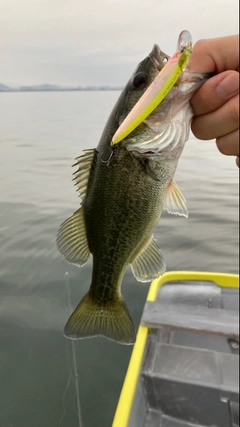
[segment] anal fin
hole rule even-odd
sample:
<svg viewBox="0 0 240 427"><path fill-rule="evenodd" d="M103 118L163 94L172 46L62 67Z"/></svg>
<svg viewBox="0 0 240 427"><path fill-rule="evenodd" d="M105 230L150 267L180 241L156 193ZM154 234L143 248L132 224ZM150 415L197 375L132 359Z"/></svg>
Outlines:
<svg viewBox="0 0 240 427"><path fill-rule="evenodd" d="M161 251L158 247L155 241L154 236L152 237L147 245L143 250L134 260L131 264L132 271L137 280L143 282L147 282L152 280L160 276L166 271L166 267Z"/></svg>

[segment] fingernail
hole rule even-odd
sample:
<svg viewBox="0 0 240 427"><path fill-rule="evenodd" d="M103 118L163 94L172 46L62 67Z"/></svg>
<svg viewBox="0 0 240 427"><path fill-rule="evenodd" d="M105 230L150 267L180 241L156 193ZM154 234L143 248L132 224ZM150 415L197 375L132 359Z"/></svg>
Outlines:
<svg viewBox="0 0 240 427"><path fill-rule="evenodd" d="M216 91L220 96L225 97L229 97L234 95L238 93L239 89L239 84L238 75L235 75L235 73L232 73L228 75L217 85Z"/></svg>

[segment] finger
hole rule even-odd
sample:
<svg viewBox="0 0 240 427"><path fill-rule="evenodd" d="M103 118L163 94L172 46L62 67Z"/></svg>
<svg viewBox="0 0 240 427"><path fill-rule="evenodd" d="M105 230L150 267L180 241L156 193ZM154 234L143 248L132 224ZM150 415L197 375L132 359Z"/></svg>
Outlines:
<svg viewBox="0 0 240 427"><path fill-rule="evenodd" d="M191 100L191 104L195 115L199 115L208 113L216 110L221 107L224 103L234 96L239 92L239 73L235 71L230 70L219 74L209 79L194 95Z"/></svg>
<svg viewBox="0 0 240 427"><path fill-rule="evenodd" d="M203 39L196 42L193 47L193 51L188 65L188 69L192 72L215 72L220 73L226 70L238 70L239 64L239 38L237 34L233 36L223 37L219 38L207 39Z"/></svg>
<svg viewBox="0 0 240 427"><path fill-rule="evenodd" d="M192 124L192 131L197 138L204 140L212 139L217 138L232 132L238 129L239 125L239 97L240 96L236 95L218 109L209 114L205 114L200 116L194 117Z"/></svg>
<svg viewBox="0 0 240 427"><path fill-rule="evenodd" d="M235 131L223 136L216 139L216 143L219 150L222 154L229 155L239 156L239 130L235 130Z"/></svg>

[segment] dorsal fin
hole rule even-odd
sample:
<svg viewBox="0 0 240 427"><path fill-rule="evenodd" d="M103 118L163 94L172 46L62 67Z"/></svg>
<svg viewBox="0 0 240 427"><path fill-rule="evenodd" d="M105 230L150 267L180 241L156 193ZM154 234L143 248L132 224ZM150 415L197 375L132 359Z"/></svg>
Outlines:
<svg viewBox="0 0 240 427"><path fill-rule="evenodd" d="M94 155L94 149L86 149L85 151L84 149L84 154L76 158L75 160L77 160L73 167L78 166L78 170L73 173L74 176L73 181L75 181L75 185L77 186L77 190L80 194L82 201L82 203L86 196L86 194L87 186L92 162Z"/></svg>
<svg viewBox="0 0 240 427"><path fill-rule="evenodd" d="M57 245L60 252L68 262L81 266L85 264L90 256L90 252L87 239L85 221L83 208L81 207L69 218L62 223L57 235ZM86 196L87 187L88 183L91 166L94 154L94 149L84 150L84 154L76 158L76 163L72 166L79 166L77 171L73 174L74 176L75 184L83 202Z"/></svg>

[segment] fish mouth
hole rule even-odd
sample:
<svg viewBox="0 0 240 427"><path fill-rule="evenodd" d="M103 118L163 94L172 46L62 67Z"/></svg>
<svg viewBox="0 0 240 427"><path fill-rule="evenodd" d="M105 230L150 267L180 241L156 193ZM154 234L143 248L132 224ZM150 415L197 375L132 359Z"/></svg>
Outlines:
<svg viewBox="0 0 240 427"><path fill-rule="evenodd" d="M177 82L176 81L176 85L181 85L185 83L191 83L195 85L201 85L211 77L212 77L213 73L209 73L191 72L186 68L180 76Z"/></svg>
<svg viewBox="0 0 240 427"><path fill-rule="evenodd" d="M210 73L189 72L186 68L165 98L147 118L142 122L146 125L146 129L143 133L143 137L130 137L126 148L130 151L134 151L143 156L155 159L171 156L176 156L180 155L185 143L188 138L191 119L193 115L193 112L189 102L192 96L205 82L210 77ZM154 45L151 58L154 61L161 67L163 59L167 57L160 49L157 45Z"/></svg>
<svg viewBox="0 0 240 427"><path fill-rule="evenodd" d="M205 82L211 75L208 73L190 72L186 66L178 79L169 92L162 101L142 122L145 126L127 137L126 146L129 151L133 151L148 157L165 157L180 154L189 135L190 124L193 114L189 101L192 96ZM154 44L151 52L149 55L154 70L151 74L155 74L154 79L163 68L170 58L167 54L163 52L157 44Z"/></svg>
<svg viewBox="0 0 240 427"><path fill-rule="evenodd" d="M213 73L190 72L187 67L182 73L177 81L174 86L176 85L177 86L186 83L193 83L201 85L202 84L211 77L213 76ZM170 58L170 56L163 52L159 46L158 44L154 44L151 52L150 55L149 55L155 67L158 72L162 70L162 69Z"/></svg>
<svg viewBox="0 0 240 427"><path fill-rule="evenodd" d="M149 55L155 67L158 72L161 71L164 66L170 58L170 56L163 52L157 44L154 44L151 52L150 55Z"/></svg>

